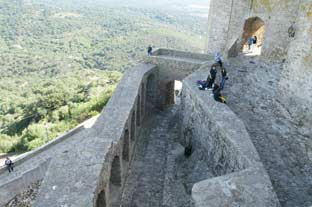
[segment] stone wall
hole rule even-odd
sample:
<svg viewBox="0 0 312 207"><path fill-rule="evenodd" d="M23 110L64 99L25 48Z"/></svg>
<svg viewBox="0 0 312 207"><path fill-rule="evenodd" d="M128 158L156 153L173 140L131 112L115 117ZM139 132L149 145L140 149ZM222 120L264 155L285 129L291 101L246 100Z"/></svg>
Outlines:
<svg viewBox="0 0 312 207"><path fill-rule="evenodd" d="M0 186L0 206L4 206L6 204L11 200L17 195L27 190L30 185L35 182L44 178L47 169L49 165L50 160L48 160L41 163L39 163L36 167L25 172L21 175L16 178L5 183Z"/></svg>
<svg viewBox="0 0 312 207"><path fill-rule="evenodd" d="M219 103L214 100L207 91L200 91L195 84L196 80L202 79L207 74L205 69L194 73L183 81L182 100L182 143L191 142L193 146L193 150L200 150L205 153L206 159L214 174L215 178L203 181L195 184L192 191L192 196L196 207L212 206L244 206L248 207L252 206L256 207L279 206L279 203L273 189L268 175L263 167L258 154L250 139L248 134L242 121L238 119L234 113L224 104Z"/></svg>
<svg viewBox="0 0 312 207"><path fill-rule="evenodd" d="M153 52L153 56L155 57L160 56L179 57L180 58L201 60L206 61L212 57L206 54L193 53L182 51L173 50L160 48Z"/></svg>
<svg viewBox="0 0 312 207"><path fill-rule="evenodd" d="M209 13L208 40L208 53L214 53L218 51L223 51L225 57L233 57L238 55L241 50L242 43L245 42L243 35L245 22L250 18L257 17L261 19L264 23L264 37L262 43L262 51L261 56L262 60L269 63L274 62L282 63L286 61L284 68L283 77L280 84L280 100L289 111L302 125L311 123L312 112L311 107L312 100L311 69L312 65L311 50L311 33L312 35L311 24L312 20L311 15L311 0L239 0L235 1L219 0L211 0L211 5ZM295 29L296 33L295 37L290 37L288 31L292 25Z"/></svg>
<svg viewBox="0 0 312 207"><path fill-rule="evenodd" d="M52 147L68 138L72 137L74 135L72 134L78 133L81 129L82 131L83 127L82 125L78 125L78 126L59 136L45 144L38 148L34 150L23 154L15 158L13 161L15 165L19 165L27 160L28 160L38 155L42 152ZM5 166L1 166L0 169L0 174L3 174L7 172L7 170Z"/></svg>
<svg viewBox="0 0 312 207"><path fill-rule="evenodd" d="M295 26L296 30L296 35L291 41L285 66L283 72L280 84L280 98L282 103L301 124L309 127L309 124L312 123L312 50L312 0L307 1L303 1L300 5L299 15Z"/></svg>
<svg viewBox="0 0 312 207"><path fill-rule="evenodd" d="M267 60L274 61L280 61L286 57L290 39L288 36L288 29L291 25L292 22L296 21L298 13L300 13L299 8L299 0L288 1L282 0L240 0L236 1L232 0L230 2L225 0L212 0L209 13L208 40L208 53L214 53L218 51L228 52L236 41L243 42L243 36L245 21L249 18L254 17L258 17L264 21L265 25L265 29L262 54Z"/></svg>
<svg viewBox="0 0 312 207"><path fill-rule="evenodd" d="M103 167L99 173L97 185L94 196L93 202L93 206L97 207L110 206L119 206L121 199L124 186L128 173L128 169L132 161L134 148L136 147L136 138L139 133L141 124L145 117L151 115L147 112L155 103L155 99L151 98L156 95L151 93L155 92L156 82L152 79L157 79L157 70L154 65L142 64L125 73L108 104L104 109L94 127L99 132L98 136L106 140L111 140L111 145L108 151L102 159L103 163Z"/></svg>
<svg viewBox="0 0 312 207"><path fill-rule="evenodd" d="M209 61L211 61L212 57L208 55L204 54L198 54L172 50L163 49L159 49L154 52L152 57L149 57L144 60L147 62L153 64L157 66L158 73L157 86L158 90L157 99L158 106L162 107L161 108L171 104L174 102L174 96L170 96L173 92L173 88L174 86L173 81L176 80L182 81L183 79Z"/></svg>

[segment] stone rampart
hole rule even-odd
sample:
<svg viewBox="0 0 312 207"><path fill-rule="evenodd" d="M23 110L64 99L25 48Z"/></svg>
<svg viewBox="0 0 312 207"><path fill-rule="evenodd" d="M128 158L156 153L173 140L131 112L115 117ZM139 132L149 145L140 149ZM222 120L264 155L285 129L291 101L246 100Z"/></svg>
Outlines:
<svg viewBox="0 0 312 207"><path fill-rule="evenodd" d="M157 69L154 65L148 64L142 64L126 72L122 80L121 80L112 97L106 106L94 127L98 132L98 136L106 140L111 140L111 145L109 151L101 159L103 162L103 167L99 173L98 177L98 181L94 195L93 206L119 206L125 182L127 178L128 169L131 164L134 149L136 145L136 138L139 133L141 124L145 117L149 115L147 112L152 105L154 105L156 88Z"/></svg>
<svg viewBox="0 0 312 207"><path fill-rule="evenodd" d="M17 166L32 158L36 156L42 152L48 149L49 149L59 143L70 137L72 137L73 134L77 133L84 128L82 127L84 126L80 125L76 127L61 135L47 143L38 148L34 150L23 154L17 157L13 160L15 165L16 166ZM5 166L1 166L0 169L0 174L6 173L7 171L7 170Z"/></svg>
<svg viewBox="0 0 312 207"><path fill-rule="evenodd" d="M161 49L157 49L154 53L153 51L153 56L161 56L174 57L172 58L176 57L188 59L193 59L207 61L207 59L211 59L211 56L206 54L193 53L182 51L173 50L160 48Z"/></svg>
<svg viewBox="0 0 312 207"><path fill-rule="evenodd" d="M27 190L30 185L35 182L43 179L44 177L50 161L50 159L38 164L37 166L33 168L28 170L19 176L5 183L0 186L0 206L4 206L6 204L11 200L17 195Z"/></svg>
<svg viewBox="0 0 312 207"><path fill-rule="evenodd" d="M196 81L205 78L207 74L207 70L201 70L191 75L183 81L182 100L182 132L183 142L187 144L192 143L194 150L202 150L205 154L215 178L203 181L195 184L192 191L192 195L196 207L211 206L236 206L257 207L280 206L273 189L268 175L263 167L258 154L250 139L243 123L225 104L218 103L211 97L209 92L199 90L196 85Z"/></svg>

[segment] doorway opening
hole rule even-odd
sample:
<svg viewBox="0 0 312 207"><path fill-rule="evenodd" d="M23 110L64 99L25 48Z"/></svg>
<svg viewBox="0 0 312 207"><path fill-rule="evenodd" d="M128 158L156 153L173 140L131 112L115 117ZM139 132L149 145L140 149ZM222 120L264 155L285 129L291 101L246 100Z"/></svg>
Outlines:
<svg viewBox="0 0 312 207"><path fill-rule="evenodd" d="M247 56L254 56L261 55L261 53L265 29L265 24L263 20L261 18L257 17L251 17L245 21L244 28L244 32L243 32L241 48L243 53Z"/></svg>
<svg viewBox="0 0 312 207"><path fill-rule="evenodd" d="M166 101L166 106L170 106L175 104L179 104L180 102L180 98L182 87L182 82L178 80L175 80L168 82L166 85L167 96Z"/></svg>

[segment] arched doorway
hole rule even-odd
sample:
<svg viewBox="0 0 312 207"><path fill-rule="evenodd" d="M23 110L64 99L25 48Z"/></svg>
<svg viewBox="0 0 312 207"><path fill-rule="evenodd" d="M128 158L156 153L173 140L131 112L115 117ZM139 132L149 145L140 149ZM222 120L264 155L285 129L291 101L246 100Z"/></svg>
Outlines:
<svg viewBox="0 0 312 207"><path fill-rule="evenodd" d="M260 55L261 53L265 29L265 24L263 20L261 18L257 17L251 17L245 21L243 34L242 39L241 49L244 54L252 56L255 55ZM255 43L251 44L250 48L249 46L249 39L251 38L255 39L254 36L257 39Z"/></svg>
<svg viewBox="0 0 312 207"><path fill-rule="evenodd" d="M174 104L179 104L180 102L180 95L182 88L182 82L178 80L171 80L173 81L169 81L166 85L166 94L167 94L165 106L170 106Z"/></svg>
<svg viewBox="0 0 312 207"><path fill-rule="evenodd" d="M121 173L120 158L117 156L115 156L113 161L112 164L110 176L109 193L109 200L110 206L115 207L119 207L120 203L121 193Z"/></svg>

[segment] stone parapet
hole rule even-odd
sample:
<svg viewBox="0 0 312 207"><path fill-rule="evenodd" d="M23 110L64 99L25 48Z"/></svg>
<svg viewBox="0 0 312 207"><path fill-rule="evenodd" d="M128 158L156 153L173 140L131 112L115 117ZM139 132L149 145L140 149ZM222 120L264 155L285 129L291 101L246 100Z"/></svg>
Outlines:
<svg viewBox="0 0 312 207"><path fill-rule="evenodd" d="M192 74L183 81L182 100L182 141L185 145L192 143L194 150L200 150L204 151L215 178L203 181L194 185L192 193L194 203L196 207L211 206L247 206L259 207L280 206L277 197L273 190L270 180L261 162L257 151L252 143L243 123L226 105L215 101L209 91L200 91L196 85L196 81L206 77L207 70L200 70Z"/></svg>

